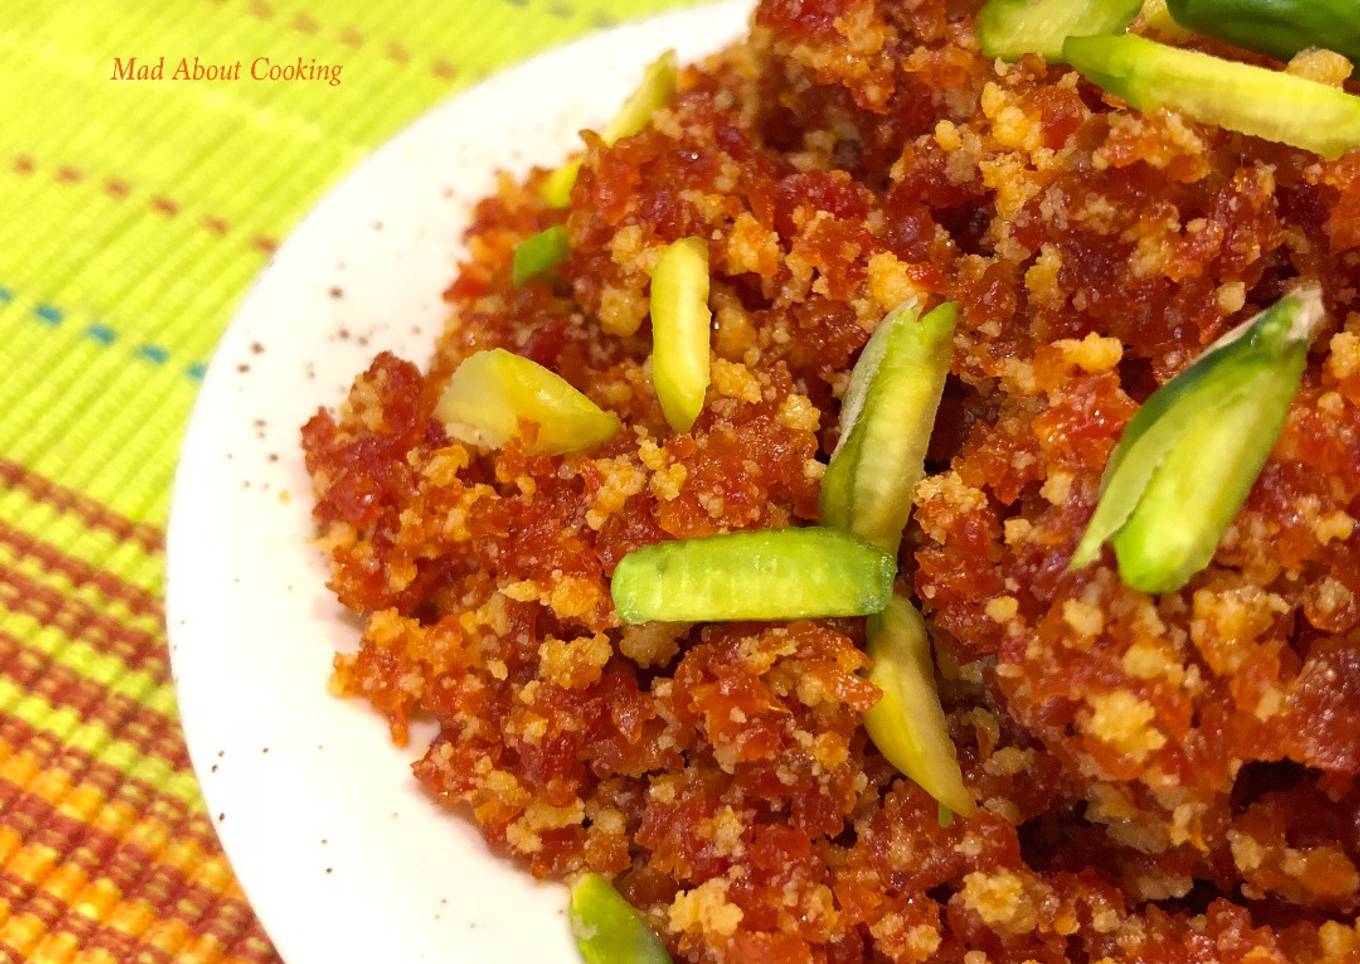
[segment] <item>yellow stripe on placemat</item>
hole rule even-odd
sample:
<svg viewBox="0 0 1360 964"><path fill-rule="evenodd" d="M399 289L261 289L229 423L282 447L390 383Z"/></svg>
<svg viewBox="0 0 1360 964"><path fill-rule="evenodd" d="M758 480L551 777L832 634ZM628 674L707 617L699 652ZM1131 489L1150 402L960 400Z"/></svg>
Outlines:
<svg viewBox="0 0 1360 964"><path fill-rule="evenodd" d="M6 488L0 481L0 524L26 536L59 548L66 557L103 570L140 591L156 597L163 591L164 572L162 553L151 551L134 541L101 528L93 527L68 511L17 488Z"/></svg>
<svg viewBox="0 0 1360 964"><path fill-rule="evenodd" d="M17 573L44 591L64 600L83 604L82 609L97 612L126 630L155 637L161 643L164 639L164 616L159 600L134 592L110 578L99 584L101 573L97 570L73 568L66 559L47 546L33 543L12 533L0 523L0 573L8 572Z"/></svg>
<svg viewBox="0 0 1360 964"><path fill-rule="evenodd" d="M173 687L169 682L157 683L152 675L142 671L128 669L125 663L115 657L103 654L87 643L72 639L57 627L44 624L31 616L0 606L0 623L55 665L67 668L108 688L111 692L125 696L153 710L168 715L177 713Z"/></svg>
<svg viewBox="0 0 1360 964"><path fill-rule="evenodd" d="M210 933L195 933L199 918L225 897L240 902L241 895L235 886L200 889L200 904L182 898L167 906L142 898L128 898L111 880L91 878L79 868L62 862L63 853L41 845L22 845L12 828L0 828L0 851L9 852L4 871L21 881L37 885L45 898L168 955L177 962L222 960L224 948L220 939ZM17 914L0 924L0 942L17 949L28 961L65 960L61 955L69 943L35 914Z"/></svg>
<svg viewBox="0 0 1360 964"><path fill-rule="evenodd" d="M98 611L127 630L152 635L163 641L164 616L156 599L127 592L114 581L102 587L90 580L98 577L94 574L64 567L64 561L58 554L45 558L40 554L43 550L21 539L12 542L0 524L0 573L7 570L21 574L44 589L65 599L83 602L86 608Z"/></svg>
<svg viewBox="0 0 1360 964"><path fill-rule="evenodd" d="M158 862L176 871L206 873L212 879L229 875L225 858L211 846L215 838L205 815L140 785L121 783L105 788L106 779L92 772L86 762L71 758L72 771L68 765L0 740L0 779L21 794L27 794L67 816L88 824L90 828L156 856ZM8 810L0 816L0 825L14 825Z"/></svg>
<svg viewBox="0 0 1360 964"><path fill-rule="evenodd" d="M18 569L62 592L129 623L145 625L158 633L164 621L163 603L160 596L121 579L95 562L88 562L61 550L53 543L7 524L0 518L0 567Z"/></svg>
<svg viewBox="0 0 1360 964"><path fill-rule="evenodd" d="M26 692L9 680L0 679L0 712L11 715L38 731L55 736L65 744L90 755L95 760L110 766L131 778L142 780L168 796L189 804L201 805L201 799L191 771L174 768L163 759L142 754L129 742L116 738L103 724L96 721L82 723L77 712L69 708L56 708L41 697Z"/></svg>

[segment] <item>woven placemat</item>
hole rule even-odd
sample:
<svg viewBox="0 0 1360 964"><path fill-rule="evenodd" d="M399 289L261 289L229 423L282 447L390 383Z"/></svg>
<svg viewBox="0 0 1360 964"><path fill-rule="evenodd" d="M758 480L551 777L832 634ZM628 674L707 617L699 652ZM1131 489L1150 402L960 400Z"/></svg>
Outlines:
<svg viewBox="0 0 1360 964"><path fill-rule="evenodd" d="M202 804L179 731L163 630L163 530L179 441L214 345L246 287L291 227L334 181L402 125L448 94L551 43L685 0L342 0L310 5L272 0L169 0L151 5L99 0L29 0L8 4L0 24L0 443L0 958L41 962L198 962L275 960L275 954L236 884Z"/></svg>

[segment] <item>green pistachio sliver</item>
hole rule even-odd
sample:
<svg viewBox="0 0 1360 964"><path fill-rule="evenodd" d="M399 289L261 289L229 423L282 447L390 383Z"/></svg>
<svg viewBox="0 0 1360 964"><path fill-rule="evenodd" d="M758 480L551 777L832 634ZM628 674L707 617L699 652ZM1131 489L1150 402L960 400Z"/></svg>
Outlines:
<svg viewBox="0 0 1360 964"><path fill-rule="evenodd" d="M567 161L544 177L539 188L541 196L549 207L558 209L569 207L571 202L571 194L583 163L580 156Z"/></svg>
<svg viewBox="0 0 1360 964"><path fill-rule="evenodd" d="M642 81L617 114L601 133L601 137L607 145L638 133L646 127L654 113L668 104L675 94L678 76L676 52L672 49L664 52L646 68Z"/></svg>
<svg viewBox="0 0 1360 964"><path fill-rule="evenodd" d="M1301 51L1310 48L1322 48L1338 52L1354 62L1360 61L1360 11L1353 0L1167 0L1168 12L1179 25L1286 61Z"/></svg>
<svg viewBox="0 0 1360 964"><path fill-rule="evenodd" d="M893 596L880 615L869 619L867 651L873 662L867 678L883 692L880 700L865 713L864 724L872 742L887 760L940 803L939 820L943 827L952 822L954 813L970 818L976 811L976 804L964 782L936 688L930 641L923 618L910 601L900 596Z"/></svg>
<svg viewBox="0 0 1360 964"><path fill-rule="evenodd" d="M611 121L600 133L601 139L607 146L640 132L646 127L654 113L668 104L675 94L678 74L675 50L668 50L646 68L642 82ZM550 207L561 208L570 206L570 196L582 164L580 157L565 163L545 177L540 186L541 196Z"/></svg>
<svg viewBox="0 0 1360 964"><path fill-rule="evenodd" d="M918 307L913 302L895 309L881 322L856 362L842 405L842 435L821 483L820 518L823 524L844 528L889 552L895 554L911 510L913 489L923 476L925 456L952 359L956 306L947 302L921 318Z"/></svg>
<svg viewBox="0 0 1360 964"><path fill-rule="evenodd" d="M893 557L842 530L812 527L743 532L659 543L630 552L617 565L611 583L611 595L620 618L624 623L772 620L865 615L880 611L890 597L896 568Z"/></svg>
<svg viewBox="0 0 1360 964"><path fill-rule="evenodd" d="M989 0L977 16L977 33L979 45L985 56L1017 61L1026 53L1040 54L1050 63L1063 63L1062 46L1067 37L1121 33L1142 9L1142 0Z"/></svg>
<svg viewBox="0 0 1360 964"><path fill-rule="evenodd" d="M671 959L664 946L639 912L626 902L607 878L599 874L591 873L582 877L572 889L569 916L571 928L584 964L671 964Z"/></svg>
<svg viewBox="0 0 1360 964"><path fill-rule="evenodd" d="M1177 591L1211 560L1223 533L1241 507L1277 440L1300 382L1313 329L1324 314L1320 293L1314 286L1294 292L1224 336L1181 373L1153 393L1126 427L1104 475L1100 500L1069 566L1076 570L1096 561L1105 542L1113 544L1121 578L1130 587L1149 592Z"/></svg>
<svg viewBox="0 0 1360 964"><path fill-rule="evenodd" d="M702 411L710 378L711 311L708 304L710 284L708 243L702 238L690 237L673 242L663 250L654 267L651 278L650 307L653 340L652 379L658 400L668 424L677 432L688 432Z"/></svg>
<svg viewBox="0 0 1360 964"><path fill-rule="evenodd" d="M451 438L478 446L497 448L520 436L525 424L533 424L532 434L525 438L526 449L535 453L556 454L584 449L608 440L621 427L617 416L603 409L559 375L529 359L499 348L476 352L464 359L448 382L434 410Z"/></svg>
<svg viewBox="0 0 1360 964"><path fill-rule="evenodd" d="M1090 81L1145 112L1163 109L1178 112L1204 123L1312 151L1330 160L1360 146L1360 98L1310 79L1162 44L1138 36L1113 36L1070 37L1064 42L1063 58Z"/></svg>
<svg viewBox="0 0 1360 964"><path fill-rule="evenodd" d="M566 228L560 224L534 234L517 245L513 254L512 274L513 284L520 288L529 281L550 271L569 254L569 243Z"/></svg>

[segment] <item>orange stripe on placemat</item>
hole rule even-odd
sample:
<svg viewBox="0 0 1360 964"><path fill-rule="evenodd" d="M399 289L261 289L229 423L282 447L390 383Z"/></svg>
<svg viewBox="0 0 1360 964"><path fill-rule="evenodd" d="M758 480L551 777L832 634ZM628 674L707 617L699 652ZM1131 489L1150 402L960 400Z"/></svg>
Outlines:
<svg viewBox="0 0 1360 964"><path fill-rule="evenodd" d="M14 462L0 459L0 485L20 490L35 500L45 502L64 512L74 515L90 526L109 532L122 540L136 543L151 553L163 551L163 533L155 527L125 518L98 502L50 480Z"/></svg>
<svg viewBox="0 0 1360 964"><path fill-rule="evenodd" d="M159 683L169 680L165 639L142 630L128 627L79 599L44 585L15 570L0 565L0 605L62 630L67 636L84 640L100 651L117 657L130 668L143 670Z"/></svg>
<svg viewBox="0 0 1360 964"><path fill-rule="evenodd" d="M156 754L178 769L188 768L189 762L177 722L123 694L113 692L97 681L81 675L66 667L54 664L41 654L25 647L21 641L0 630L0 673L26 689L41 696L55 707L70 707L78 712L83 722L99 721L120 738L132 744L140 754Z"/></svg>
<svg viewBox="0 0 1360 964"><path fill-rule="evenodd" d="M18 948L28 960L59 960L52 945L67 944L72 936L85 948L106 950L118 960L143 962L214 961L223 960L232 945L246 937L263 937L248 906L242 900L222 900L218 894L191 886L125 896L110 880L90 878L76 863L59 862L61 855L41 846L29 845L15 851L12 858L20 873L0 872L0 895L23 910L0 925L0 938ZM23 877L27 871L43 876L41 888L31 887Z"/></svg>
<svg viewBox="0 0 1360 964"><path fill-rule="evenodd" d="M153 594L85 561L68 556L53 546L0 522L0 544L11 548L18 557L33 559L46 571L66 577L76 587L91 585L111 601L123 602L133 614L151 616L163 619L163 608L159 599Z"/></svg>
<svg viewBox="0 0 1360 964"><path fill-rule="evenodd" d="M77 784L95 789L120 807L91 815L91 821L98 826L108 825L110 832L118 829L127 813L175 827L178 836L210 853L217 852L219 845L207 816L140 779L128 776L116 768L98 761L86 752L66 745L52 735L40 732L15 717L0 714L0 772L11 782L32 792L43 792L57 799L72 785Z"/></svg>
<svg viewBox="0 0 1360 964"><path fill-rule="evenodd" d="M135 868L120 881L111 874L109 864L86 843L78 828L72 842L61 848L42 840L26 839L18 828L1 826L0 845L8 849L8 859L0 875L0 899L22 910L22 943L34 954L63 932L77 934L85 947L106 949L124 961L149 951L142 959L175 960L208 952L215 958L254 925L252 913L231 876L200 880L155 864ZM0 925L0 934L13 939L16 935L6 923Z"/></svg>
<svg viewBox="0 0 1360 964"><path fill-rule="evenodd" d="M48 758L40 758L24 749L15 750L6 743L0 750L0 823L21 824L28 819L21 814L11 818L10 808L49 807L92 828L94 832L144 851L157 850L160 862L180 871L212 859L223 859L217 839L204 816L174 801L156 800L154 790L137 781L116 776L117 783L110 787L108 774L94 773L86 761L66 759L63 766ZM172 837L176 845L169 852L162 848Z"/></svg>
<svg viewBox="0 0 1360 964"><path fill-rule="evenodd" d="M252 914L231 877L227 886L211 883L206 886L155 865L137 869L126 883L119 883L85 846L76 846L68 853L37 842L26 842L11 854L11 864L16 870L0 870L0 896L37 918L49 934L66 928L85 930L86 946L104 946L116 954L122 949L114 943L134 943L143 938L150 927L118 927L114 922L144 916L160 924L175 924L181 941L210 935L218 944L227 944L241 928L249 926ZM95 917L81 910L82 904L97 904L100 892L115 894L122 907L100 908ZM230 923L219 931L213 924L218 917ZM83 916L93 927L79 920Z"/></svg>
<svg viewBox="0 0 1360 964"><path fill-rule="evenodd" d="M0 905L12 908L18 917L6 922L0 914L0 939L32 955L49 948L63 934L78 934L81 947L106 949L118 960L204 960L271 961L277 959L244 902L205 819L173 799L157 797L154 790L38 733L11 717L0 721L0 861ZM89 815L83 820L59 811L58 807ZM27 735L28 745L16 750L13 743Z"/></svg>

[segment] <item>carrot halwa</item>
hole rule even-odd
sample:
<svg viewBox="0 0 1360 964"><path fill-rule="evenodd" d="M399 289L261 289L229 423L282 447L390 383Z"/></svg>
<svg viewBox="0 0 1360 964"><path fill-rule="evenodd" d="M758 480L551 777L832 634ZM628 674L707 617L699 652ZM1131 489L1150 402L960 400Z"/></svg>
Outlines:
<svg viewBox="0 0 1360 964"><path fill-rule="evenodd" d="M1132 112L1060 64L991 62L977 51L974 0L761 0L749 40L682 72L677 96L644 131L608 146L591 133L569 211L548 209L536 188L544 170L478 204L430 373L384 353L357 380L339 415L319 412L302 431L336 595L367 622L360 650L337 657L333 689L370 700L404 743L412 715L434 717L440 733L413 770L435 798L474 818L490 845L546 877L606 873L681 960L751 962L1360 962L1360 532L1360 151L1334 161L1162 112ZM662 540L817 522L819 489L851 365L884 313L911 297L959 304L953 364L900 556L899 590L917 599L935 639L941 697L977 816L938 821L936 802L872 749L860 721L880 693L867 679L862 618L760 624L620 624L608 582L623 555ZM1109 455L1138 405L1228 329L1276 301L1299 280L1320 284L1328 310L1280 441L1209 565L1179 592L1148 596L1121 584L1112 559L1073 573L1067 564L1094 508ZM557 372L624 423L609 441L574 455L533 455L521 439L494 451L453 443L432 413L445 383L467 354L501 346ZM664 245L690 235L709 241L713 322L711 383L702 415L685 435L669 429L649 380L648 274ZM571 249L554 276L513 286L511 252L522 239L565 222ZM1215 41L1160 38L1264 62Z"/></svg>

